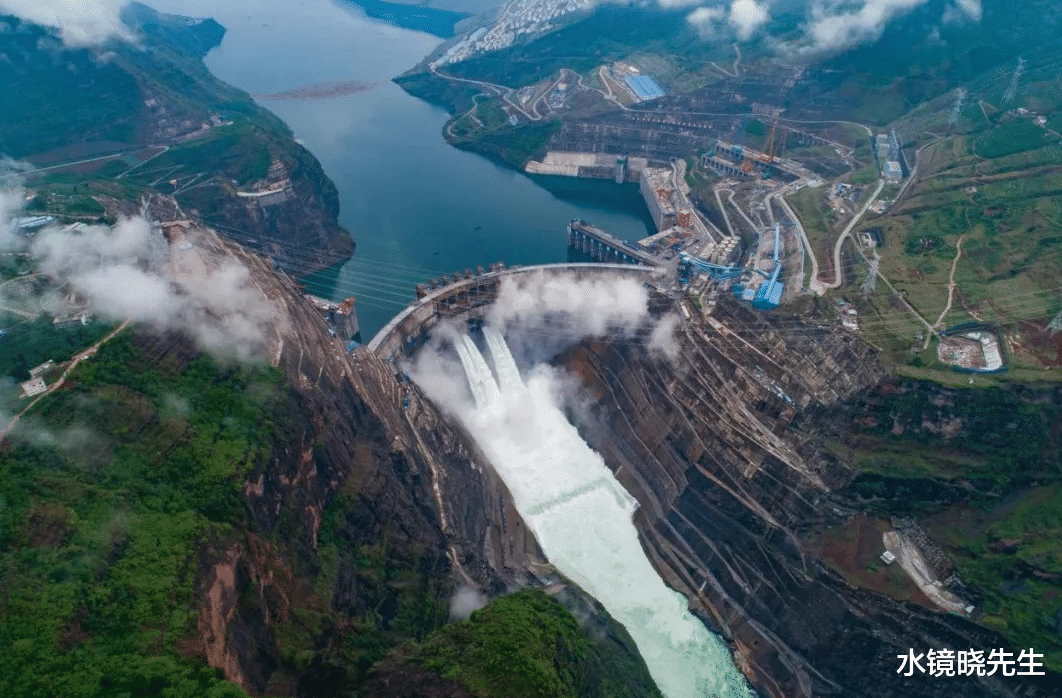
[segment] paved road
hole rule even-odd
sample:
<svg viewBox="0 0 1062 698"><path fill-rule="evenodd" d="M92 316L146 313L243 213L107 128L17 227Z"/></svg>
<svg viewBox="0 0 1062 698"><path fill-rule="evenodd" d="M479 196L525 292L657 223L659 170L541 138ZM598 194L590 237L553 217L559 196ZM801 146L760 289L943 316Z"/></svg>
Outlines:
<svg viewBox="0 0 1062 698"><path fill-rule="evenodd" d="M20 419L24 415L46 396L54 392L64 384L65 380L80 362L96 354L101 346L111 340L130 325L131 321L127 320L106 336L93 345L75 355L58 380L51 385L42 393L36 396L34 400L15 416L0 431L0 442L2 442L15 427Z"/></svg>
<svg viewBox="0 0 1062 698"><path fill-rule="evenodd" d="M811 262L811 272L808 284L808 289L817 295L824 295L826 288L819 279L819 264L813 248L800 219L785 197L790 187L797 185L796 189L802 188L803 182L798 182L777 192L774 197L782 207L795 225L805 250Z"/></svg>
<svg viewBox="0 0 1062 698"><path fill-rule="evenodd" d="M435 75L443 79L455 82L461 82L475 85L492 90L507 104L531 121L538 121L542 117L537 117L530 114L517 104L511 101L507 95L512 91L509 87L484 81L457 77L440 72L434 64L429 64L429 70Z"/></svg>
<svg viewBox="0 0 1062 698"><path fill-rule="evenodd" d="M880 194L884 187L885 179L879 179L875 191L868 199L860 210L851 220L838 238L834 246L833 259L835 277L832 282L824 284L825 289L835 289L840 287L844 281L841 263L841 254L844 241L851 236L852 229L857 225Z"/></svg>

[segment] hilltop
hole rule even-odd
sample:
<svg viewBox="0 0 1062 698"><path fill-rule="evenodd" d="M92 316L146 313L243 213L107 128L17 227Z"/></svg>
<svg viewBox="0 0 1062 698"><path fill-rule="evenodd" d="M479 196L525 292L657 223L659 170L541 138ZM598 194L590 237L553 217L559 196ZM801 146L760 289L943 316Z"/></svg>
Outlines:
<svg viewBox="0 0 1062 698"><path fill-rule="evenodd" d="M217 80L202 63L202 58L223 39L224 29L215 22L160 14L143 5L130 4L124 18L140 39L137 46L115 41L98 49L68 49L46 29L1 16L0 50L7 58L0 70L0 78L7 87L0 99L0 154L29 164L20 174L34 194L28 213L54 215L68 221L113 220L115 216L137 210L139 199L152 194L171 195L187 215L195 216L224 231L250 238L269 237L283 245L312 246L321 252L321 266L347 258L353 249L349 234L338 226L339 196L314 157L296 142L287 126L244 93Z"/></svg>

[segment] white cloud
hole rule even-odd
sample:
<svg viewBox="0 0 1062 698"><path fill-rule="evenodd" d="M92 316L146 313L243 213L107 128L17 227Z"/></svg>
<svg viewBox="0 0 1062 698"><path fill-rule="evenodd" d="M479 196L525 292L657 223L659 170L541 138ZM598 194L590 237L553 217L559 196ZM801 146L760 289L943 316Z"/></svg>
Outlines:
<svg viewBox="0 0 1062 698"><path fill-rule="evenodd" d="M760 3L755 0L734 0L730 8L728 19L736 34L738 39L744 41L749 39L759 28L770 20L770 16L766 2Z"/></svg>
<svg viewBox="0 0 1062 698"><path fill-rule="evenodd" d="M942 19L943 23L961 23L967 21L979 22L983 14L982 0L955 0L953 4L949 4L944 13Z"/></svg>
<svg viewBox="0 0 1062 698"><path fill-rule="evenodd" d="M927 0L868 0L854 5L848 2L840 3L834 0L816 2L811 8L809 20L805 27L807 44L802 48L806 52L829 52L842 50L863 43L878 39L889 22L896 17L906 14L929 1Z"/></svg>
<svg viewBox="0 0 1062 698"><path fill-rule="evenodd" d="M687 20L707 40L731 35L742 41L748 40L779 14L803 16L803 38L791 44L778 44L781 49L794 53L810 54L835 52L878 39L889 23L927 4L930 0L736 0L708 2L702 5L684 0L656 0L662 7L671 8L700 5L687 14ZM982 0L950 0L943 18L944 22L980 21L983 15Z"/></svg>
<svg viewBox="0 0 1062 698"><path fill-rule="evenodd" d="M66 45L72 47L86 47L99 45L111 39L132 41L133 33L120 19L120 12L129 0L0 0L0 14L12 14L25 21L55 29Z"/></svg>
<svg viewBox="0 0 1062 698"><path fill-rule="evenodd" d="M64 285L88 302L92 312L114 320L132 320L160 330L178 330L193 335L204 349L248 359L264 348L265 332L273 313L267 299L254 287L247 269L232 259L218 257L194 244L194 233L174 250L157 228L142 217L121 219L115 226L88 226L78 230L51 228L37 234L30 248L42 272Z"/></svg>
<svg viewBox="0 0 1062 698"><path fill-rule="evenodd" d="M488 602L487 598L477 590L471 587L462 585L456 589L451 601L450 615L452 620L467 620L473 612L486 606Z"/></svg>
<svg viewBox="0 0 1062 698"><path fill-rule="evenodd" d="M6 298L11 304L53 313L65 310L64 294L71 290L87 303L89 312L115 321L132 320L157 329L183 331L195 338L203 349L242 359L257 358L265 348L268 328L276 321L273 306L255 286L248 269L234 259L215 249L214 238L209 233L192 230L179 243L171 246L160 230L142 217L124 218L113 227L100 225L75 228L47 227L29 238L13 225L22 210L25 193L19 185L0 186L0 249L7 251L27 251L36 259L38 270L63 288L62 292Z"/></svg>
<svg viewBox="0 0 1062 698"><path fill-rule="evenodd" d="M715 38L722 31L727 12L723 7L717 6L711 6L709 7L699 7L693 10L686 18L689 23L695 26L702 37L706 39Z"/></svg>

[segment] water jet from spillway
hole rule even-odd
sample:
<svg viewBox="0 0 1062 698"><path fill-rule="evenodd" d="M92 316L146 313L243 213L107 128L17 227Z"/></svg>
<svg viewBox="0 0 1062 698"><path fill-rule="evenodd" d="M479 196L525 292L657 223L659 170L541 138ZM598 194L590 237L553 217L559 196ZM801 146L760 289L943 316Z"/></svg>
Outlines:
<svg viewBox="0 0 1062 698"><path fill-rule="evenodd" d="M644 553L631 517L637 505L597 454L586 443L553 398L560 390L559 378L548 365L536 366L524 381L503 336L489 324L483 328L490 366L467 334L454 342L475 401L456 413L509 488L517 508L553 565L594 597L629 631L662 693L668 698L749 698L751 694L742 675L735 669L727 647L688 611L686 598L665 586ZM452 395L433 395L429 385L423 384L430 397L452 401Z"/></svg>

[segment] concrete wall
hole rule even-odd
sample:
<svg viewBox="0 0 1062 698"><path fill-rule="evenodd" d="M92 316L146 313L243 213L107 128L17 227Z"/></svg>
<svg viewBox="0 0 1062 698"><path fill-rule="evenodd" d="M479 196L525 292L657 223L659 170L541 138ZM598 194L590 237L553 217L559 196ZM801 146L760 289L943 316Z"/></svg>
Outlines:
<svg viewBox="0 0 1062 698"><path fill-rule="evenodd" d="M458 317L467 318L483 317L496 298L503 279L510 276L538 274L571 276L576 279L590 276L613 275L627 275L648 278L656 269L649 267L624 264L556 264L519 267L484 274L461 280L447 286L434 290L399 314L377 333L368 344L368 349L387 361L413 354L429 337L433 328L442 320Z"/></svg>

